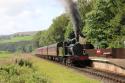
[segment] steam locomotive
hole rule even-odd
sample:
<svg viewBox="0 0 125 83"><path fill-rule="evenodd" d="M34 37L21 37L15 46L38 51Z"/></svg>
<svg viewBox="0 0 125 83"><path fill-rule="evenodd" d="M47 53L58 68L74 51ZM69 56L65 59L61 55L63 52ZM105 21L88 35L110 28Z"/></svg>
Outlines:
<svg viewBox="0 0 125 83"><path fill-rule="evenodd" d="M88 55L83 48L86 46L79 43L78 42L73 44L74 43L70 43L65 41L66 42L61 42L54 44L38 48L37 50L36 48L35 54L40 57L56 61L62 63L66 64L67 65L83 66L87 66L91 64L91 60L90 62L89 57Z"/></svg>

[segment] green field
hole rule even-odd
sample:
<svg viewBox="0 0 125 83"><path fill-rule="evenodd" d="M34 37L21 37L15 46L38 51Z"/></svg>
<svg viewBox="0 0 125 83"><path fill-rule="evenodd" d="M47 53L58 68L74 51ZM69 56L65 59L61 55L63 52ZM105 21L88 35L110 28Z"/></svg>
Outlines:
<svg viewBox="0 0 125 83"><path fill-rule="evenodd" d="M1 79L0 83L2 82L9 83L40 83L100 83L99 81L92 79L72 69L54 63L37 57L33 56L30 55L32 54L11 54L12 56L10 57L10 53L0 53L0 55L3 55L0 58L0 62L2 62L2 64L0 70L0 81ZM3 63L9 63L9 66L8 66L5 64ZM5 59L7 58L1 58L5 56L9 58ZM11 61L6 61L9 60ZM15 60L17 61L14 61ZM19 79L16 79L17 78Z"/></svg>
<svg viewBox="0 0 125 83"><path fill-rule="evenodd" d="M39 72L33 67L31 62L27 60L19 58L17 60L17 56L12 56L14 57L9 57L9 59L7 58L0 57L0 83L50 83L46 77ZM7 53L5 54L9 56L9 53Z"/></svg>
<svg viewBox="0 0 125 83"><path fill-rule="evenodd" d="M0 59L3 58L8 58L12 56L12 53L4 51L0 51Z"/></svg>
<svg viewBox="0 0 125 83"><path fill-rule="evenodd" d="M0 41L0 43L4 43L13 42L26 41L32 40L34 38L31 36L16 36L18 37L13 37L9 39L5 39Z"/></svg>
<svg viewBox="0 0 125 83"><path fill-rule="evenodd" d="M44 73L47 77L48 75L48 77L51 81L53 83L101 83L99 81L92 79L91 79L88 77L84 76L84 75L79 73L74 70L68 68L54 63L41 59L35 57L31 60L33 60L34 64L38 70L38 71Z"/></svg>

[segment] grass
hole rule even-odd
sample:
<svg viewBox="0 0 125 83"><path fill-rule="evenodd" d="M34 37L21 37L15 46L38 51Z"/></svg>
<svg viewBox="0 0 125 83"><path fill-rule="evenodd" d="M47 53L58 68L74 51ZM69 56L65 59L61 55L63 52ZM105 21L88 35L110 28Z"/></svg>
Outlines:
<svg viewBox="0 0 125 83"><path fill-rule="evenodd" d="M12 64L14 61L12 57L13 57L13 54L9 52L4 51L0 51L0 66L9 65L7 64Z"/></svg>
<svg viewBox="0 0 125 83"><path fill-rule="evenodd" d="M49 77L52 82L53 83L101 83L99 81L92 79L91 79L88 77L84 76L81 74L71 69L69 69L66 67L60 66L62 65L55 64L51 62L49 62L45 60L36 58L35 56L33 59L34 64L38 70L39 71L43 73Z"/></svg>
<svg viewBox="0 0 125 83"><path fill-rule="evenodd" d="M31 65L32 63L29 62L24 60L20 60L18 63L9 65L3 66L0 67L0 83L49 83L49 81L44 77L46 76L41 75L40 72L38 72L35 70L34 69ZM23 61L23 65L22 63Z"/></svg>
<svg viewBox="0 0 125 83"><path fill-rule="evenodd" d="M0 43L4 43L13 42L26 41L32 40L33 37L31 36L20 36L16 37L13 37L9 39L5 39L0 41Z"/></svg>
<svg viewBox="0 0 125 83"><path fill-rule="evenodd" d="M11 79L13 83L14 80L16 76L19 79L15 81L23 80L25 80L28 82L20 82L22 83L36 83L32 80L36 80L37 77L39 79L42 76L45 80L46 78L45 83L100 83L99 81L95 80L85 76L84 75L77 72L76 71L63 66L56 64L46 60L33 56L31 56L28 54L18 54L11 60L15 60L16 57L16 61L18 65L23 66L27 66L28 64L28 67L32 67L33 69L33 70L28 68L28 69L24 67L24 69L23 68L18 66L16 66L17 68L18 69L13 71L17 71L17 73L19 69L21 73L22 72L26 72L26 73L26 74L27 75L23 75L19 76L19 77L15 74L14 73L14 78L11 74L12 77ZM36 73L32 71L36 71L37 73L38 74L34 74ZM38 83L44 83L44 82L35 82ZM5 77L10 75L8 74L9 75L5 75ZM38 77L36 75L41 76L40 77ZM34 79L33 77L35 76L36 76ZM28 79L31 81L27 81ZM30 61L32 63L29 63ZM21 68L23 69L21 70L20 68ZM27 72L29 71L29 73L27 73ZM25 70L26 71L22 71L24 70ZM3 76L2 73L1 75ZM18 83L19 83L19 82L15 82ZM27 62L28 60L29 62ZM13 67L11 68L13 69ZM7 80L9 80L8 78ZM20 62L17 62L18 61ZM14 67L15 69L15 66Z"/></svg>
<svg viewBox="0 0 125 83"><path fill-rule="evenodd" d="M8 58L12 56L12 53L4 51L0 51L0 58Z"/></svg>

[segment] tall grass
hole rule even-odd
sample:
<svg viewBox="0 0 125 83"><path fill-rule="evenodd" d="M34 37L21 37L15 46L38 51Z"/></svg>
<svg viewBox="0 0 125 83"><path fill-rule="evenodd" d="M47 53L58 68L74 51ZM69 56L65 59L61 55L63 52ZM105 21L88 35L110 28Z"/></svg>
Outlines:
<svg viewBox="0 0 125 83"><path fill-rule="evenodd" d="M42 76L42 74L40 72L36 71L35 67L34 69L31 62L24 60L20 59L22 60L18 60L17 59L16 64L3 66L0 67L0 83L50 83L46 77L44 76Z"/></svg>

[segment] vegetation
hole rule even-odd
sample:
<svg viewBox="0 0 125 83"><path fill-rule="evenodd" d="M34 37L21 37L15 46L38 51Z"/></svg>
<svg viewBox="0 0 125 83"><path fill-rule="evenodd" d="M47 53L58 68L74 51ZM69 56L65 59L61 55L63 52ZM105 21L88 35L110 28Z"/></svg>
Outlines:
<svg viewBox="0 0 125 83"><path fill-rule="evenodd" d="M32 42L33 36L26 36L22 35L24 36L16 36L5 39L2 39L1 37L0 46L0 51L4 51L15 52L32 52L33 48L33 40Z"/></svg>
<svg viewBox="0 0 125 83"><path fill-rule="evenodd" d="M0 44L0 51L4 51L15 52L32 52L33 48L33 42L31 41L18 41L20 42L15 42L11 43L7 42L9 43Z"/></svg>
<svg viewBox="0 0 125 83"><path fill-rule="evenodd" d="M0 51L0 58L6 58L12 56L12 53L5 51Z"/></svg>
<svg viewBox="0 0 125 83"><path fill-rule="evenodd" d="M17 54L14 56L9 57L9 59L7 58L3 58L3 62L2 66L0 63L0 83L98 83L100 82L93 79L87 77L81 74L80 73L68 68L51 62L47 61L37 57L29 55L30 54ZM2 59L1 57L0 62L1 64ZM9 62L8 61L8 60L12 59L10 63L10 60ZM8 63L7 63L5 62L8 62ZM8 53L7 54L8 56Z"/></svg>
<svg viewBox="0 0 125 83"><path fill-rule="evenodd" d="M4 39L2 40L1 38L0 44L8 43L15 42L24 41L28 41L32 40L33 37L31 36L15 36L17 37L13 37L8 39Z"/></svg>
<svg viewBox="0 0 125 83"><path fill-rule="evenodd" d="M120 48L125 46L123 42L125 41L125 1L123 0L78 0L78 3L77 1L79 11L83 25L81 27L82 31L81 31L86 37L87 43L88 41L90 42L97 48ZM52 23L48 30L44 30L37 33L36 35L32 36L23 36L25 35L19 36L17 35L13 37L8 37L3 40L4 39L0 39L0 51L4 51L17 52L32 52L33 49L38 47L47 45L63 41L67 40L70 36L70 34L73 30L72 28L72 24L70 20L69 15L66 13L63 14L55 18ZM32 40L33 38L33 42Z"/></svg>
<svg viewBox="0 0 125 83"><path fill-rule="evenodd" d="M104 48L120 48L124 46L123 43L125 40L125 1L123 0L78 0L77 4L78 4L79 11L83 25L81 28L82 28L82 32L86 37L87 41L91 42L95 47ZM30 60L29 58L28 61L23 59L17 60L13 64L5 65L6 66L1 65L0 68L0 83L50 83L48 82L57 83L98 83L98 81L91 79L87 78L87 77L82 75L75 71L70 69L67 69L67 67L63 67L57 64L51 63L53 62L48 62L44 60L42 60L33 56L30 56ZM72 24L69 18L68 14L64 13L54 19L52 24L49 28L48 30L41 31L34 35L33 40L32 42L32 36L16 36L16 37L0 41L0 52L0 60L5 61L1 59L3 58L10 57L12 54L9 52L17 52L15 51L22 52L32 52L33 48L47 45L66 40L69 36L72 31ZM34 42L34 46L32 45ZM18 57L22 57L24 56L20 56Z"/></svg>
<svg viewBox="0 0 125 83"><path fill-rule="evenodd" d="M53 20L53 23L48 30L44 31L41 31L37 33L34 37L35 45L37 47L46 45L54 43L61 41L64 41L65 28L68 24L69 20L69 18L66 14L62 14L62 15L58 17Z"/></svg>
<svg viewBox="0 0 125 83"><path fill-rule="evenodd" d="M78 0L77 4L83 25L81 27L82 31L81 31L86 37L87 43L88 41L90 42L97 48L119 48L124 47L125 35L125 13L124 15L125 9L125 1L123 0ZM67 40L70 36L70 34L73 30L72 29L72 24L70 20L69 15L66 13L63 14L55 18L52 23L48 30L44 30L39 32L34 36L18 36L18 35L11 38L12 37L8 37L3 40L1 38L0 45L0 51L4 51L17 52L15 51L22 52L31 52L33 49L38 47L47 45ZM33 42L32 40L33 38Z"/></svg>
<svg viewBox="0 0 125 83"><path fill-rule="evenodd" d="M79 11L82 21L84 25L81 28L83 29L82 32L86 37L87 41L91 42L95 47L106 48L119 48L124 46L123 43L123 42L125 38L125 13L124 15L125 9L125 1L123 0L78 0L77 4L78 4ZM72 30L72 25L70 21L69 16L66 14L62 14L62 15L56 18L55 19L49 29L45 31L42 31L35 35L34 38L36 44L35 46L37 47L46 45L58 42L63 41L68 38L69 35Z"/></svg>
<svg viewBox="0 0 125 83"><path fill-rule="evenodd" d="M1 53L0 51L0 83L50 83L50 82L45 75L44 75L38 71L37 72L37 68L33 66L33 64L29 58L29 56L28 58L26 53L23 57L22 53L21 55L19 54L13 54L9 52L2 51Z"/></svg>
<svg viewBox="0 0 125 83"><path fill-rule="evenodd" d="M94 1L93 5L94 5L92 9L89 13L86 13L86 17L85 24L83 31L86 35L88 40L92 42L92 43L96 45L97 43L98 45L96 46L102 47L100 48L105 48L109 47L114 48L119 47L123 47L123 37L125 37L125 32L124 34L125 28L124 30L125 26L124 27L125 23L125 19L123 19L125 15L124 16L125 8L125 2L124 4L122 0L117 1L119 0L98 0Z"/></svg>
<svg viewBox="0 0 125 83"><path fill-rule="evenodd" d="M17 64L4 66L0 67L0 83L49 83L49 81L43 76L32 67L30 62L24 60L20 60Z"/></svg>
<svg viewBox="0 0 125 83"><path fill-rule="evenodd" d="M33 43L32 38L33 40L33 35L37 33L39 31L30 31L28 32L20 32L9 35L1 35L0 38L0 51L4 51L15 52L27 52L28 53L33 51L34 47L33 48Z"/></svg>
<svg viewBox="0 0 125 83"><path fill-rule="evenodd" d="M68 68L54 63L50 62L47 61L39 58L33 57L32 56L33 59L32 60L33 62L35 67L37 68L39 72L43 73L49 78L52 83L98 83L100 82L93 79L87 77L71 69L68 69Z"/></svg>

